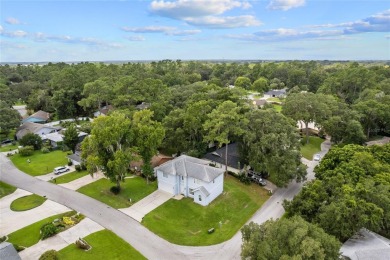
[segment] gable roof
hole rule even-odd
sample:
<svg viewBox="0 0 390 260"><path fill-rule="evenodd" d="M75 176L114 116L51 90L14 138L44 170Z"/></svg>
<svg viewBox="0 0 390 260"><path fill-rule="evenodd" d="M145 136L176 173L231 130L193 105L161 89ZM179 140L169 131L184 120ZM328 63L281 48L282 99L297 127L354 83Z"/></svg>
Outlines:
<svg viewBox="0 0 390 260"><path fill-rule="evenodd" d="M255 100L254 99L253 104L258 106L262 106L268 103L265 99L258 99L260 100Z"/></svg>
<svg viewBox="0 0 390 260"><path fill-rule="evenodd" d="M269 91L264 94L264 95L268 95L277 97L279 96L286 95L286 90L285 88L283 89L274 89Z"/></svg>
<svg viewBox="0 0 390 260"><path fill-rule="evenodd" d="M46 128L51 129L54 131L55 131L59 128L48 126L41 124L30 122L26 122L23 124L17 129L16 134L17 138L21 138L28 133L33 133L37 134L41 129Z"/></svg>
<svg viewBox="0 0 390 260"><path fill-rule="evenodd" d="M50 114L47 112L40 110L30 116L24 119L23 122L29 122L27 121L34 122L45 122L49 120L50 118Z"/></svg>
<svg viewBox="0 0 390 260"><path fill-rule="evenodd" d="M240 163L240 159L238 149L238 143L233 143L228 145L228 158L227 162L228 166L237 169L243 169L244 165ZM210 152L205 155L204 158L209 160L215 162L222 164L225 164L225 154L226 154L225 150L225 146L224 146L213 152Z"/></svg>
<svg viewBox="0 0 390 260"><path fill-rule="evenodd" d="M224 173L224 170L222 169L209 166L209 162L204 160L192 157L186 155L182 155L178 157L161 165L161 166L155 168L155 172L158 170L168 174L175 175L193 177L193 178L207 182L211 182L220 175Z"/></svg>
<svg viewBox="0 0 390 260"><path fill-rule="evenodd" d="M21 258L17 252L12 244L7 242L3 242L1 243L0 244L0 259L9 260L20 260Z"/></svg>

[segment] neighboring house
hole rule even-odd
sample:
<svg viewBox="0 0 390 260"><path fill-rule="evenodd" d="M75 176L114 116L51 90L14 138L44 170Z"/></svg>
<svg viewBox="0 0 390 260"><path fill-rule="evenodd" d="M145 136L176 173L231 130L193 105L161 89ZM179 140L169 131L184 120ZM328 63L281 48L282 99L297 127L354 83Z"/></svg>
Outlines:
<svg viewBox="0 0 390 260"><path fill-rule="evenodd" d="M173 159L173 157L164 155L163 154L159 154L154 156L153 156L151 160L151 164L152 168L158 167L164 163ZM131 169L136 171L140 170L143 165L143 160L141 159L138 161L133 161L130 163L130 167Z"/></svg>
<svg viewBox="0 0 390 260"><path fill-rule="evenodd" d="M0 259L5 260L21 260L21 258L15 249L13 245L13 244L7 242L4 242L0 243Z"/></svg>
<svg viewBox="0 0 390 260"><path fill-rule="evenodd" d="M234 172L238 172L244 168L244 164L240 163L240 159L238 149L238 143L233 143L228 145L228 154L227 158L228 158L227 162L228 170L230 170ZM224 169L224 168L226 162L225 157L226 159L226 150L225 146L220 148L213 152L207 153L204 157L204 159L210 160L211 162L216 163L216 164Z"/></svg>
<svg viewBox="0 0 390 260"><path fill-rule="evenodd" d="M141 110L147 109L150 108L151 104L151 103L142 102L141 104L137 105L136 104L136 109Z"/></svg>
<svg viewBox="0 0 390 260"><path fill-rule="evenodd" d="M64 136L63 134L66 129L63 129L59 132L55 132L47 134L41 136L41 137L44 142L45 140L49 141L52 147L55 148L59 146L62 146ZM80 131L78 134L79 140L79 142L82 142L83 140L88 134Z"/></svg>
<svg viewBox="0 0 390 260"><path fill-rule="evenodd" d="M158 182L158 189L172 194L173 196L182 194L183 196L193 198L195 203L206 206L210 203L223 192L223 178L224 170L219 168L211 167L208 161L184 155L178 157L159 166L154 169Z"/></svg>
<svg viewBox="0 0 390 260"><path fill-rule="evenodd" d="M34 123L38 123L42 124L47 123L47 122L50 118L50 114L47 112L40 110L30 116L24 119L23 119L22 123L30 122Z"/></svg>
<svg viewBox="0 0 390 260"><path fill-rule="evenodd" d="M258 100L253 100L252 105L253 103L254 107L261 108L265 107L263 106L269 103L264 99L260 99Z"/></svg>
<svg viewBox="0 0 390 260"><path fill-rule="evenodd" d="M74 154L70 155L67 156L68 159L71 160L72 164L75 165L80 165L82 162L81 153L80 151L76 151Z"/></svg>
<svg viewBox="0 0 390 260"><path fill-rule="evenodd" d="M269 91L264 94L264 98L269 98L273 97L280 98L285 98L287 94L287 90L286 88L284 89L274 89Z"/></svg>
<svg viewBox="0 0 390 260"><path fill-rule="evenodd" d="M39 135L41 137L50 133L53 133L58 131L62 128L60 127L56 127L48 126L41 124L29 122L27 122L23 124L16 130L16 136L17 140L19 140L25 135L28 133L31 133Z"/></svg>
<svg viewBox="0 0 390 260"><path fill-rule="evenodd" d="M94 117L97 117L101 115L106 116L109 112L113 110L113 106L111 105L106 105L108 106L104 106L99 110L93 113Z"/></svg>
<svg viewBox="0 0 390 260"><path fill-rule="evenodd" d="M340 249L341 256L347 257L347 259L356 260L386 260L390 259L390 240L380 235L366 229L362 228L353 236L344 243Z"/></svg>

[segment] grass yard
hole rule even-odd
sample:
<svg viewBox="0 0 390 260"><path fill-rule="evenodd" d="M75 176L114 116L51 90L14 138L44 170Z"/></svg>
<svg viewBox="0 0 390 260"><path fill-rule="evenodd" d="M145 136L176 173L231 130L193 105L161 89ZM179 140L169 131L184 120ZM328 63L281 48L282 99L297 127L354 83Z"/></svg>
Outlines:
<svg viewBox="0 0 390 260"><path fill-rule="evenodd" d="M271 97L266 100L269 102L280 102L282 101L278 98L274 97Z"/></svg>
<svg viewBox="0 0 390 260"><path fill-rule="evenodd" d="M89 235L84 238L92 247L92 249L88 251L80 250L74 243L68 246L59 251L59 258L66 260L66 259L71 260L75 259L82 260L108 259L113 260L121 260L132 259L136 260L141 259L147 259L143 256L135 249L129 244L112 232L108 230L102 230Z"/></svg>
<svg viewBox="0 0 390 260"><path fill-rule="evenodd" d="M64 216L71 216L75 214L75 211L72 211L52 216L25 227L12 233L8 235L8 242L19 245L20 246L29 247L39 242L40 238L40 229L44 224L49 223Z"/></svg>
<svg viewBox="0 0 390 260"><path fill-rule="evenodd" d="M72 181L85 176L89 174L88 173L87 171L83 171L77 172L79 171L73 171L75 172L71 172L64 175L56 178L54 182L54 180L50 180L51 183L59 184L71 182Z"/></svg>
<svg viewBox="0 0 390 260"><path fill-rule="evenodd" d="M111 187L117 185L109 180L105 179L101 179L97 181L80 188L78 191L79 192L91 197L104 203L114 208L125 208L130 206L153 192L157 189L157 181L153 182L148 185L146 184L146 180L141 177L136 177L132 178L126 179L124 183L121 183L122 190L118 195L114 195L110 190ZM131 197L132 202L128 201Z"/></svg>
<svg viewBox="0 0 390 260"><path fill-rule="evenodd" d="M0 198L1 198L8 195L12 193L16 190L16 188L6 183L0 181Z"/></svg>
<svg viewBox="0 0 390 260"><path fill-rule="evenodd" d="M269 197L267 191L258 185L252 184L248 186L240 182L232 176L226 176L224 183L224 193L221 195L209 205L205 207L195 203L192 198L185 198L179 201L172 199L168 201L153 211L146 215L143 219L142 224L150 230L161 237L173 243L181 245L202 246L217 244L230 239L247 221L261 206ZM209 235L207 231L211 228L215 228L215 232ZM221 228L219 222L222 222Z"/></svg>
<svg viewBox="0 0 390 260"><path fill-rule="evenodd" d="M14 165L20 170L30 175L35 176L47 174L53 172L54 168L62 165L66 165L68 161L67 157L67 153L62 151L57 150L45 154L40 151L34 151L34 154L30 156L22 156L18 154L11 156L10 158ZM30 159L30 163L27 162L28 159Z"/></svg>
<svg viewBox="0 0 390 260"><path fill-rule="evenodd" d="M277 104L272 104L273 107L275 111L279 112L279 114L282 110L282 106Z"/></svg>
<svg viewBox="0 0 390 260"><path fill-rule="evenodd" d="M321 143L325 141L324 139L314 136L310 136L309 139L309 144L306 144L306 143L302 146L301 147L301 153L303 157L309 160L311 160L313 159L313 155L321 151ZM303 138L306 142L306 137L304 137Z"/></svg>
<svg viewBox="0 0 390 260"><path fill-rule="evenodd" d="M0 152L8 152L14 150L18 148L18 144L13 145L12 144L10 145L1 146L0 148Z"/></svg>
<svg viewBox="0 0 390 260"><path fill-rule="evenodd" d="M10 206L11 210L16 211L24 211L32 209L37 207L43 204L46 200L46 198L44 198L38 195L34 194L30 195L28 195L17 199L12 202Z"/></svg>

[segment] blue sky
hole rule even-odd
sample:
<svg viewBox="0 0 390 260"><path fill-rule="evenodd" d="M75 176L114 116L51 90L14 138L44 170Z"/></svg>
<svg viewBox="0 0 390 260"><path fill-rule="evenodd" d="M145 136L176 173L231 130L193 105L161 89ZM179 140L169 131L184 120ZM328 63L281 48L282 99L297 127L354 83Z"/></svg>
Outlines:
<svg viewBox="0 0 390 260"><path fill-rule="evenodd" d="M81 61L180 59L184 60L215 59L263 59L278 60L282 59L315 60L390 60L390 2L383 0L363 1L341 0L259 0L255 1L227 0L159 0L153 1L139 0L93 0L67 0L63 1L55 0L0 0L0 62Z"/></svg>

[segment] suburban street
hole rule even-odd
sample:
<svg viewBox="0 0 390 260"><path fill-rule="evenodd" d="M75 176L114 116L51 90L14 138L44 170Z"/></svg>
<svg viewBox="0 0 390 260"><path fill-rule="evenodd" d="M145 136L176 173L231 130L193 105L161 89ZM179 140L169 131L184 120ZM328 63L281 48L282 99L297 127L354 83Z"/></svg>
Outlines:
<svg viewBox="0 0 390 260"><path fill-rule="evenodd" d="M112 231L129 243L148 259L240 259L241 233L239 232L231 239L223 243L217 245L202 247L197 247L181 246L170 243L159 237L144 227L138 222L120 211L112 208L96 200L72 190L33 177L26 174L15 168L11 161L4 154L0 154L0 180L14 186L47 198L79 212L107 229ZM290 200L299 192L302 187L303 183L292 182L287 188L277 189L269 199L262 207L248 222L253 221L257 223L261 223L271 218L275 219L280 217L284 212L282 205L284 199ZM313 169L318 162L310 161L303 159L303 161L308 167L308 180L314 178ZM322 145L322 155L326 153L331 145L327 139Z"/></svg>

